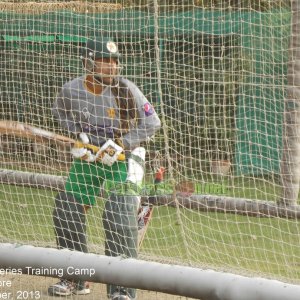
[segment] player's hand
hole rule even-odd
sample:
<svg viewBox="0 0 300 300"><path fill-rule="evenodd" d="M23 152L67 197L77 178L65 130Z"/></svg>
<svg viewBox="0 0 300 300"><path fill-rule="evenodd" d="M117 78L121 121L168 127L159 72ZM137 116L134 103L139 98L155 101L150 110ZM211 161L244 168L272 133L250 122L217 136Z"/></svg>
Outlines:
<svg viewBox="0 0 300 300"><path fill-rule="evenodd" d="M104 164L110 166L112 166L118 159L119 155L123 152L123 148L117 144L113 141L112 140L108 140L100 149L96 155L97 158L96 159L100 161Z"/></svg>
<svg viewBox="0 0 300 300"><path fill-rule="evenodd" d="M72 148L71 151L72 156L76 159L80 159L84 160L88 162L92 162L96 160L96 158L94 154L89 150L83 147L76 147L76 144L75 147Z"/></svg>
<svg viewBox="0 0 300 300"><path fill-rule="evenodd" d="M83 132L82 132L78 134L77 137L77 138L81 143L86 145L90 143L90 142L89 138L87 134Z"/></svg>
<svg viewBox="0 0 300 300"><path fill-rule="evenodd" d="M79 142L75 143L74 147L71 149L71 153L75 159L80 159L84 160L88 162L94 162L96 159L96 155L93 154L91 150L88 149L84 146L88 146L89 142L89 139L86 133L80 133L79 132L78 137Z"/></svg>

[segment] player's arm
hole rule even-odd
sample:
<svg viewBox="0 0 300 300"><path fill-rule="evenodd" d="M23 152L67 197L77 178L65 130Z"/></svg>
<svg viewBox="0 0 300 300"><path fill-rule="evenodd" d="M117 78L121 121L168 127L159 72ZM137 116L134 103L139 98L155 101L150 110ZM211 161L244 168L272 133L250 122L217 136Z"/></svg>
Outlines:
<svg viewBox="0 0 300 300"><path fill-rule="evenodd" d="M71 149L72 156L76 159L81 159L90 162L96 161L95 155L99 151L99 147L90 144L90 139L87 134L82 132L81 125L75 120L70 98L67 88L63 87L60 92L57 96L52 108L52 112L54 117L58 121L62 128L66 130L74 136L76 142Z"/></svg>
<svg viewBox="0 0 300 300"><path fill-rule="evenodd" d="M139 145L142 142L146 141L154 135L161 127L161 122L153 106L146 98L140 90L135 86L133 88L131 87L132 92L135 98L138 116L137 119L137 126L129 131L128 133L122 136L122 142L126 149L132 149Z"/></svg>
<svg viewBox="0 0 300 300"><path fill-rule="evenodd" d="M57 97L52 110L54 117L57 119L61 126L73 135L77 141L73 147L72 146L71 152L74 158L84 160L90 162L102 161L102 163L106 164L111 166L116 160L125 160L125 156L121 153L125 150L113 141L109 140L104 143L88 133L84 132L79 121L75 119L73 110L77 103L71 103L70 96L67 88L63 88Z"/></svg>
<svg viewBox="0 0 300 300"><path fill-rule="evenodd" d="M70 97L68 97L68 93L67 89L63 87L60 92L57 96L52 108L52 112L54 117L58 121L62 128L66 130L74 136L77 141L71 149L72 156L76 159L81 159L90 162L95 161L94 154L93 152L97 152L99 148L91 149L87 147L89 143L89 139L87 135L81 132L81 128L79 124L77 124L73 114L71 110L71 104Z"/></svg>
<svg viewBox="0 0 300 300"><path fill-rule="evenodd" d="M63 88L62 88L60 92L57 96L52 108L52 113L54 117L59 123L62 128L75 135L75 136L81 132L81 128L80 124L78 124L74 118L74 116L70 99L68 96L68 90Z"/></svg>

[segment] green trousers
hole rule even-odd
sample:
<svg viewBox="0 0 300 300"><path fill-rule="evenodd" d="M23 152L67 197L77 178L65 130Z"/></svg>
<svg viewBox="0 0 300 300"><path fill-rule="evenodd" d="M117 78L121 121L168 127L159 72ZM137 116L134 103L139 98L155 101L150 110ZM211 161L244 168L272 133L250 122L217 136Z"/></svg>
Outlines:
<svg viewBox="0 0 300 300"><path fill-rule="evenodd" d="M60 193L56 198L56 204L53 215L56 237L59 248L65 248L87 252L85 217L82 216L82 205L87 205L91 206L95 205L95 199L99 194L104 181L108 181L110 188L110 195L106 202L102 218L105 235L105 254L109 256L119 256L137 258L138 240L137 213L139 205L139 198L134 188L126 189L127 167L127 162L117 162L110 167L101 163L89 163L79 160L75 160L69 172L65 187L64 196ZM107 291L108 295L112 295L117 290L124 290L133 298L135 298L136 290L113 285L107 285ZM75 199L76 205L69 205L70 199ZM70 236L76 237L77 243L70 240ZM76 233L70 234L76 227ZM127 270L120 270L125 274ZM80 242L84 244L79 246Z"/></svg>
<svg viewBox="0 0 300 300"><path fill-rule="evenodd" d="M110 167L99 162L97 163L88 163L84 161L80 160L75 160L73 164L70 169L69 174L65 186L65 191L68 193L73 194L79 203L86 205L93 206L95 203L95 199L99 194L100 190L105 180L109 183L111 190L114 190L116 186L125 181L127 177L127 162L116 162Z"/></svg>

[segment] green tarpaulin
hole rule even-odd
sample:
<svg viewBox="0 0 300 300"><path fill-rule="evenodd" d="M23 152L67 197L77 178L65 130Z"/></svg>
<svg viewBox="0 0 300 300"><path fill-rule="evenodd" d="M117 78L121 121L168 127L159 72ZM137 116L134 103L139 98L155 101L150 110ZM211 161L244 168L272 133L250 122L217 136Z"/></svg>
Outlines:
<svg viewBox="0 0 300 300"><path fill-rule="evenodd" d="M132 10L125 10L95 15L79 14L68 11L59 11L37 15L28 15L5 12L0 12L0 36L3 43L1 48L6 47L11 43L17 48L19 42L31 42L34 48L36 43L57 45L67 43L82 43L88 35L92 37L101 34L112 36L130 41L134 39L153 40L153 36L157 31L161 49L161 57L164 57L165 43L185 38L188 40L200 35L213 36L234 36L235 47L242 49L245 60L242 66L243 79L239 84L237 93L235 118L236 128L236 141L233 155L236 174L259 174L278 172L281 155L282 145L281 137L282 133L283 102L285 95L287 53L290 31L290 11L257 12L235 11L230 12L198 10L175 14L162 15L156 20L154 15ZM146 70L140 70L136 76L138 82L141 75ZM156 82L149 82L149 89L154 87ZM156 21L160 27L156 31L154 25ZM152 64L148 57L145 63ZM161 65L163 71L164 62L162 58Z"/></svg>

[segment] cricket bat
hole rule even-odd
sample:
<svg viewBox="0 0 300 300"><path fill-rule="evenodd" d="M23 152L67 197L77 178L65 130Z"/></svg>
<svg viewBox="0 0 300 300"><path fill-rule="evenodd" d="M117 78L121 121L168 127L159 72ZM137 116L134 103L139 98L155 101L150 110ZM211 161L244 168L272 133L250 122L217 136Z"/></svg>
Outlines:
<svg viewBox="0 0 300 300"><path fill-rule="evenodd" d="M150 222L152 218L154 208L153 204L149 203L143 203L141 206L138 216L138 240L139 248L141 248L144 239L149 226ZM163 181L163 176L165 171L165 167L160 167L156 172L154 182L154 187L155 191L157 190L157 186Z"/></svg>
<svg viewBox="0 0 300 300"><path fill-rule="evenodd" d="M151 220L153 212L153 205L151 204L142 204L138 216L138 240L139 248L141 248L142 244Z"/></svg>
<svg viewBox="0 0 300 300"><path fill-rule="evenodd" d="M88 149L96 153L99 151L99 147L89 144L84 144L72 138L57 134L57 133L49 131L24 123L15 121L5 120L0 120L0 135L2 134L20 137L20 138L24 138L43 143L46 142L54 142L61 145L75 147L79 147L77 148L83 147ZM125 161L125 154L120 154L118 160Z"/></svg>

